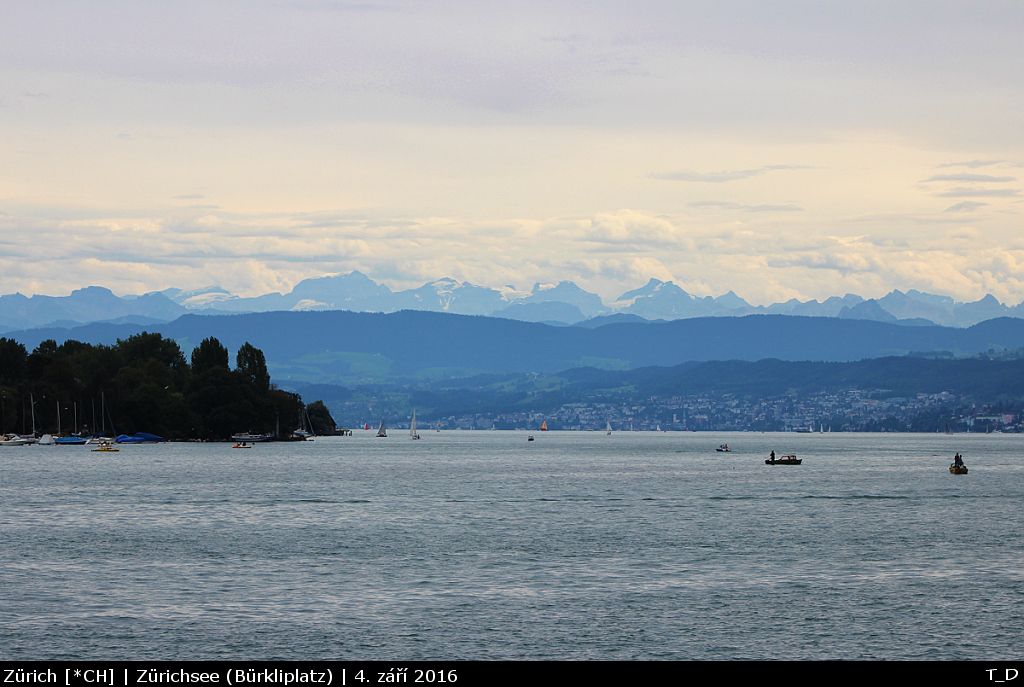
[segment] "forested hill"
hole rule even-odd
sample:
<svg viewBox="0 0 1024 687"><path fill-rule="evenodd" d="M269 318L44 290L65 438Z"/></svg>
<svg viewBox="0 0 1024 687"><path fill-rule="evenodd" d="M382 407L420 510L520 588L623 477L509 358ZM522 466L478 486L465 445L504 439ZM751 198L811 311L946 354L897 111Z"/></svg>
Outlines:
<svg viewBox="0 0 1024 687"><path fill-rule="evenodd" d="M966 329L931 326L911 327L864 320L758 315L736 318L697 318L658 323L618 323L594 328L553 326L496 318L412 311L387 314L329 311L325 312L274 312L220 316L187 315L170 323L146 327L174 340L186 351L211 335L233 350L248 340L263 350L275 379L351 384L463 376L478 373L555 372L581 366L615 369L673 365L689 361L777 359L842 362L920 352L944 352L961 357L996 350L1024 348L1024 319L993 319ZM90 325L71 329L32 330L7 334L31 348L48 338L110 344L143 329L133 325Z"/></svg>
<svg viewBox="0 0 1024 687"><path fill-rule="evenodd" d="M478 416L489 418L534 413L550 414L572 406L580 413L598 413L593 428L603 426L607 408L630 409L629 413L656 413L659 407L673 407L671 398L702 398L725 408L733 399L743 405L786 398L823 403L821 415L830 411L822 395L840 397L851 391L863 392L863 398L913 399L919 394L949 396L949 403L976 407L998 407L1013 414L1024 408L1024 360L958 359L934 359L905 357L872 359L854 362L734 361L694 362L671 367L652 367L618 372L583 367L552 374L528 374L484 375L463 379L412 385L383 385L368 387L346 387L321 384L296 384L297 390L323 399L349 422L368 416L407 417L413 406L426 421L442 418Z"/></svg>

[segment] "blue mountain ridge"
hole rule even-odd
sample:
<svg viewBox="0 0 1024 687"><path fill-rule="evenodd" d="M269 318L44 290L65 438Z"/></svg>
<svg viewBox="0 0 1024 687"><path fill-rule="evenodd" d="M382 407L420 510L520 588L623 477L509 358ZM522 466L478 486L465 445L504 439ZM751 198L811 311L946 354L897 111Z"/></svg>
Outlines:
<svg viewBox="0 0 1024 687"><path fill-rule="evenodd" d="M351 384L423 379L439 380L475 374L525 372L551 373L577 367L623 370L649 366L669 366L691 361L732 360L846 361L905 355L914 352L942 352L963 357L993 350L1024 349L1024 319L996 318L965 329L934 326L910 327L876 321L770 315L696 318L663 322L624 322L595 327L562 327L497 318L413 311L386 314L339 311L274 312L233 315L185 315L171 322L144 326L93 324L80 327L38 329L4 334L32 348L45 338L107 344L141 331L153 331L177 341L187 355L204 337L215 336L233 351L247 341L264 350L274 379Z"/></svg>

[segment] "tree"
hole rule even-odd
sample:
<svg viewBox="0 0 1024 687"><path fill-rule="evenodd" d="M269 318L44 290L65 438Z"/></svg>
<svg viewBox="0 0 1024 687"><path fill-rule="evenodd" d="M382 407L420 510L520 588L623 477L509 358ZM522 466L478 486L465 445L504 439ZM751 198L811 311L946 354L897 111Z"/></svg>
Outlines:
<svg viewBox="0 0 1024 687"><path fill-rule="evenodd" d="M6 338L0 338L0 385L16 385L21 383L25 380L28 371L27 362L28 355L24 345L12 339Z"/></svg>
<svg viewBox="0 0 1024 687"><path fill-rule="evenodd" d="M306 409L314 434L320 435L333 434L337 429L336 423L325 404L322 400L318 400L309 404Z"/></svg>
<svg viewBox="0 0 1024 687"><path fill-rule="evenodd" d="M216 338L210 337L203 340L191 353L192 374L199 375L211 369L222 369L226 371L229 369L229 352Z"/></svg>
<svg viewBox="0 0 1024 687"><path fill-rule="evenodd" d="M236 364L237 370L248 383L252 385L260 392L266 393L270 388L270 378L267 368L265 357L261 350L246 342L239 349L236 356Z"/></svg>

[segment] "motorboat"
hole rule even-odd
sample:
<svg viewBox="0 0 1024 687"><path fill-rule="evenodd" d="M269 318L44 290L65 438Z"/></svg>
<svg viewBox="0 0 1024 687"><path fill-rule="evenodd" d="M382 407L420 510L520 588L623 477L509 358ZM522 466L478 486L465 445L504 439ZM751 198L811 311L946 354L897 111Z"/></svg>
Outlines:
<svg viewBox="0 0 1024 687"><path fill-rule="evenodd" d="M255 434L247 432L242 433L234 434L231 438L233 441L246 443L259 442L266 442L274 440L274 435L270 434Z"/></svg>
<svg viewBox="0 0 1024 687"><path fill-rule="evenodd" d="M968 474L968 469L966 465L956 465L955 463L949 465L949 472L952 474Z"/></svg>
<svg viewBox="0 0 1024 687"><path fill-rule="evenodd" d="M765 460L765 464L772 465L800 465L803 459L799 459L795 454L788 454L775 458L776 459L769 458Z"/></svg>

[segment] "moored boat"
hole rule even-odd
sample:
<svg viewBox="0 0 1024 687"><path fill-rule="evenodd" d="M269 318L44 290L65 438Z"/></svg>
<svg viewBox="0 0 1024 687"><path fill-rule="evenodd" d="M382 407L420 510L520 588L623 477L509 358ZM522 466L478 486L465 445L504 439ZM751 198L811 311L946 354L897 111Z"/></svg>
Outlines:
<svg viewBox="0 0 1024 687"><path fill-rule="evenodd" d="M162 443L167 441L167 439L157 435L145 432L138 432L133 435L129 435L121 434L116 437L115 442L120 444L125 443L135 444L140 443Z"/></svg>
<svg viewBox="0 0 1024 687"><path fill-rule="evenodd" d="M231 437L232 441L249 443L256 442L263 442L272 441L274 437L272 434L255 434L247 432L235 434Z"/></svg>

